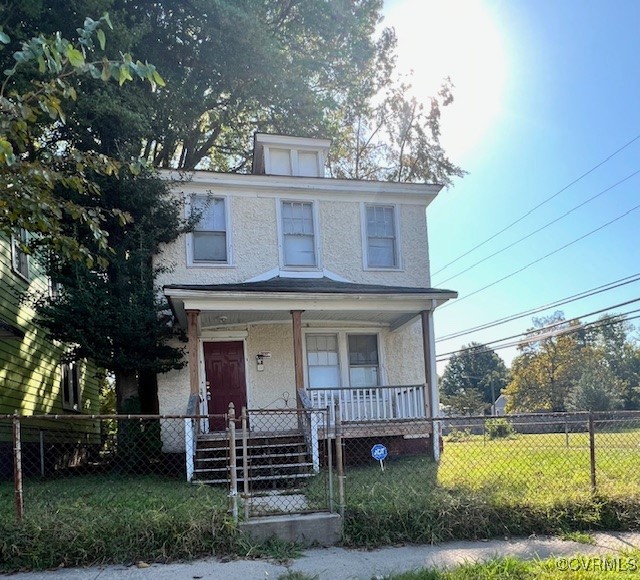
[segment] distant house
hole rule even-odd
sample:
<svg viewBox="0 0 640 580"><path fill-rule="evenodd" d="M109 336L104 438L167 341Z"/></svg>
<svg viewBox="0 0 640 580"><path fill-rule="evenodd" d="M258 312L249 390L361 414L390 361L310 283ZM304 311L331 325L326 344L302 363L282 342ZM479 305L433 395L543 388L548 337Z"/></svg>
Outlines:
<svg viewBox="0 0 640 580"><path fill-rule="evenodd" d="M231 401L236 409L325 408L339 401L346 430L350 423L366 423L370 434L393 435L393 423L428 418L439 405L434 356L433 311L457 293L431 287L426 215L426 209L441 189L440 185L335 179L324 177L329 140L262 134L256 136L251 176L195 171L185 180L169 172L163 175L174 182L175 195L185 202L187 216L195 210L201 218L194 232L167 246L157 260L168 269L158 279L179 324L188 333L188 366L158 377L160 411L164 414L185 414L191 394L197 397L202 415L225 413ZM430 425L426 422L416 428L427 440L430 436ZM214 431L221 426L211 423L205 428Z"/></svg>
<svg viewBox="0 0 640 580"><path fill-rule="evenodd" d="M494 404L494 414L499 416L506 414L506 407L508 403L508 397L502 393L496 400Z"/></svg>
<svg viewBox="0 0 640 580"><path fill-rule="evenodd" d="M94 369L84 362L68 362L63 360L65 349L64 345L49 340L45 331L34 323L35 314L28 302L20 299L27 290L34 294L53 291L37 262L30 256L23 252L17 238L8 239L0 235L0 415L17 413L21 415L99 413L98 382ZM32 423L23 426L25 443L40 437L38 432L43 423ZM47 424L47 430L76 430L88 428L60 421L55 424ZM9 421L0 420L0 451L3 442L10 440ZM5 453L0 452L0 475L6 475L9 461Z"/></svg>

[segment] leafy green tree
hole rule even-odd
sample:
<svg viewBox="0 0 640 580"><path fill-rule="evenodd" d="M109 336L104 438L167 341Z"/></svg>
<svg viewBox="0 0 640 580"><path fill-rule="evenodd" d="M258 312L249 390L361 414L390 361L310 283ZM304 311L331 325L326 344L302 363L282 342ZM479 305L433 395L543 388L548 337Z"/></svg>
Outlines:
<svg viewBox="0 0 640 580"><path fill-rule="evenodd" d="M583 362L581 375L568 394L566 408L570 411L609 411L622 408L623 402L623 383L615 375L606 363L606 359L599 357L587 357Z"/></svg>
<svg viewBox="0 0 640 580"><path fill-rule="evenodd" d="M93 175L116 175L124 165L117 160L93 150L82 150L73 143L58 139L56 131L66 123L65 106L77 99L78 92L75 83L82 78L93 78L102 82L115 80L121 85L136 76L154 85L163 81L153 66L134 61L129 54L122 54L118 62L98 56L107 43L100 25L111 23L106 15L99 20L86 19L75 44L58 34L50 36L39 35L23 42L20 49L12 53L13 66L4 71L5 78L0 88L0 231L8 235L24 230L32 234L28 249L44 248L71 259L84 261L91 267L96 256L70 232L64 230L63 223L68 220L82 224L90 230L99 250L106 250L108 235L101 225L108 215L97 202L100 194ZM108 214L124 224L130 217L115 206ZM10 42L10 38L0 27L0 48ZM135 173L139 168L137 164L129 164L129 170ZM100 46L99 50L95 45L95 38Z"/></svg>
<svg viewBox="0 0 640 580"><path fill-rule="evenodd" d="M41 296L37 306L39 321L54 338L73 345L72 356L76 358L90 358L102 367L111 370L115 377L117 408L120 412L157 412L155 383L143 381L147 376L184 366L182 349L169 346L167 342L176 337L167 304L159 299L154 283L155 273L151 260L161 244L171 242L190 225L181 220L181 205L170 194L167 182L144 171L140 176L122 175L120 179L99 178L102 205L108 210L116 206L131 215L131 221L123 226L113 218L106 218L102 226L109 232L112 247L106 267L100 270L91 269L84 263L64 261L53 255L49 262L49 271L54 282L61 284L58 296ZM70 223L82 242L92 248L91 231L85 228L83 237L75 225Z"/></svg>
<svg viewBox="0 0 640 580"><path fill-rule="evenodd" d="M581 346L577 333L566 333L570 330L579 330L580 324L576 321L566 322L562 312L558 311L549 317L533 318L534 326L527 331L528 342L519 348L521 354L514 359L511 368L511 381L505 390L508 400L507 409L511 411L536 411L543 410L557 412L565 411L567 396L580 375Z"/></svg>
<svg viewBox="0 0 640 580"><path fill-rule="evenodd" d="M501 388L506 384L508 377L508 372L502 359L492 349L482 344L473 342L466 346L463 346L460 352L452 355L444 371L440 385L443 403L459 409L464 407L478 411L490 411L495 399L499 396ZM474 399L471 393L479 395ZM473 404L474 400L478 402L479 406Z"/></svg>
<svg viewBox="0 0 640 580"><path fill-rule="evenodd" d="M514 359L511 369L511 381L505 392L509 399L508 406L509 410L526 411L548 410L553 411L578 410L607 410L619 408L638 408L639 360L637 344L630 338L632 327L625 321L623 316L605 315L592 325L584 325L578 320L566 321L562 312L557 312L550 317L534 320L534 327L527 333L532 340L520 348L520 354Z"/></svg>

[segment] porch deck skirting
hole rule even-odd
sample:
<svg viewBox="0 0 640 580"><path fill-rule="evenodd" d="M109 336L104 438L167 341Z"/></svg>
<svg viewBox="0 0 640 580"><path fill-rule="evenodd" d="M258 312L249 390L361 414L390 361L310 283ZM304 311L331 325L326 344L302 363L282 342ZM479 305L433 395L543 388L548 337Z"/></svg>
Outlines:
<svg viewBox="0 0 640 580"><path fill-rule="evenodd" d="M336 407L340 409L342 423L353 422L370 422L406 420L427 418L426 403L426 385L381 386L362 388L311 388L306 391L312 408L324 409L329 408L329 425L335 424Z"/></svg>

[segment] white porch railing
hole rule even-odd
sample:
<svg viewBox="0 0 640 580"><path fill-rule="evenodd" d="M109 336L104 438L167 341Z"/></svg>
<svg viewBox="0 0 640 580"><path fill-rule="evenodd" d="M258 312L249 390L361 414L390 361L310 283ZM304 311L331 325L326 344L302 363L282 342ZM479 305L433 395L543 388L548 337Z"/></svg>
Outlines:
<svg viewBox="0 0 640 580"><path fill-rule="evenodd" d="M316 388L308 389L307 393L311 401L312 408L330 408L330 423L335 424L335 402L340 401L341 417L342 421L376 421L426 418L425 399L426 385L409 385L407 386L382 386L363 388Z"/></svg>

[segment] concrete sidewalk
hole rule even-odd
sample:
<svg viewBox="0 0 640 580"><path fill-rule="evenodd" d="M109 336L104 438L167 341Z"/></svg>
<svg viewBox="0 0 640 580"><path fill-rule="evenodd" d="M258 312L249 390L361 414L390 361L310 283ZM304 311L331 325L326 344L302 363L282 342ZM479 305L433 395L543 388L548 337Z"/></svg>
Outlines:
<svg viewBox="0 0 640 580"><path fill-rule="evenodd" d="M310 549L303 552L303 556L284 565L262 560L236 560L225 562L212 558L186 563L164 564L154 564L148 567L128 566L110 566L101 568L63 569L52 571L14 574L11 578L17 580L180 580L184 579L205 580L223 579L230 580L276 579L289 570L301 572L322 579L369 579L379 576L428 567L450 567L460 563L486 560L496 556L512 556L522 559L546 558L554 556L568 556L579 554L599 556L616 555L622 551L640 547L640 533L594 533L595 545L589 545L566 541L556 538L533 537L509 540L467 541L445 543L438 545L413 545L385 548L369 551L338 548Z"/></svg>

